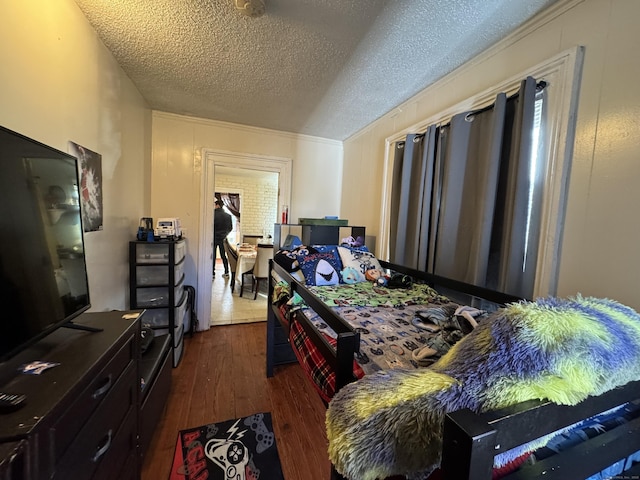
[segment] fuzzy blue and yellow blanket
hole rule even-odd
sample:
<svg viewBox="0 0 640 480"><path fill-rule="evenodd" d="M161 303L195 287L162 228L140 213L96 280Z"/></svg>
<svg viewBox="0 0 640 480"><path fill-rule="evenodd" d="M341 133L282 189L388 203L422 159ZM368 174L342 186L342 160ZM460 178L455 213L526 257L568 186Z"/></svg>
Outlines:
<svg viewBox="0 0 640 480"><path fill-rule="evenodd" d="M423 476L439 466L443 423L445 413L467 408L480 413L533 399L547 399L560 404L574 405L591 395L596 395L640 378L640 315L634 310L612 300L578 296L570 299L548 298L512 304L493 313L430 368L414 370L392 370L370 375L341 389L330 402L326 416L329 456L338 471L350 479L374 480L400 474L412 479Z"/></svg>

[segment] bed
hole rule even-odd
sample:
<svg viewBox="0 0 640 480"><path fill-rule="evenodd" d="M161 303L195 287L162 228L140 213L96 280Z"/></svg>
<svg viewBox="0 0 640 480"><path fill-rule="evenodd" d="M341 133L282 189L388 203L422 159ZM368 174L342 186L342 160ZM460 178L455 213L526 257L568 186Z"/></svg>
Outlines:
<svg viewBox="0 0 640 480"><path fill-rule="evenodd" d="M341 302L340 287L349 292L352 285L310 286L301 275L292 275L291 266L271 263L267 325L267 376L272 376L276 365L298 361L328 407L327 430L333 478L381 479L401 474L406 478L474 479L587 478L631 478L638 473L640 441L640 382L640 318L634 310L614 302L580 297L565 301L546 299L533 302L377 260L383 272L410 277L411 288L433 288L425 304L423 296L391 303L410 316L452 303L479 313L479 327L465 332L436 357L436 363L426 365L381 364L372 370L359 361L370 346L364 330L344 315L354 305L368 313L364 305ZM530 330L529 320L551 310L565 314L558 326L591 315L609 330L594 335L601 342L607 333L615 333L615 339L605 338L620 354L620 362L598 344L590 345L593 336L568 335L563 342L535 350L536 356L546 349L554 352L539 367L529 351L497 368L484 360L466 364L459 359L479 358L476 351L501 325L503 333L517 323L518 332ZM580 378L580 369L598 380L598 386L583 377L568 386L557 381L557 368L566 369L571 365L573 375ZM550 455L542 454L563 435L572 438ZM599 435L589 439L583 431L591 421ZM487 398L487 391L498 397L504 392L511 392L511 398ZM366 308L393 309L391 305L374 305ZM580 354L566 351L575 343ZM605 431L603 415L613 426ZM500 345L516 344L505 337ZM587 346L597 354L582 352ZM485 357L497 359L493 350ZM513 368L522 370L511 375ZM534 383L527 375L537 377Z"/></svg>

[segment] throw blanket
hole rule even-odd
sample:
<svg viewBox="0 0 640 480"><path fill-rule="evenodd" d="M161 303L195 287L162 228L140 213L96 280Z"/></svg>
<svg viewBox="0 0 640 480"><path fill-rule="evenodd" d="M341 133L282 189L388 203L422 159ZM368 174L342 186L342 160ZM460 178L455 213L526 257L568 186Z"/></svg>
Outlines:
<svg viewBox="0 0 640 480"><path fill-rule="evenodd" d="M442 304L449 303L449 299L439 294L431 287L425 284L414 284L409 288L388 288L368 281L351 284L342 284L327 286L310 286L309 290L317 296L327 305L331 307L352 306L379 306L394 307L410 305L431 304Z"/></svg>
<svg viewBox="0 0 640 480"><path fill-rule="evenodd" d="M591 395L596 395L640 378L640 315L632 309L611 300L577 296L569 299L548 298L512 304L493 313L430 368L414 370L389 370L370 375L341 389L330 402L326 417L330 459L341 474L350 479L372 480L398 474L417 479L433 471L440 463L442 430L445 413L465 408L480 412L501 408L532 399L547 399L560 404L574 405ZM528 446L531 450L547 441L548 437Z"/></svg>

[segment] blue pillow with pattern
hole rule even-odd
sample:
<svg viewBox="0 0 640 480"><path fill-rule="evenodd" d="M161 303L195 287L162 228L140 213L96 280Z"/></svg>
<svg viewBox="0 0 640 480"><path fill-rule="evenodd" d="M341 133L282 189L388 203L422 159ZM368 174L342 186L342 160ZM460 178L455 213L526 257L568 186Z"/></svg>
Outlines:
<svg viewBox="0 0 640 480"><path fill-rule="evenodd" d="M338 250L343 268L352 267L363 275L369 270L374 269L382 271L382 267L376 257L371 252L339 246Z"/></svg>
<svg viewBox="0 0 640 480"><path fill-rule="evenodd" d="M301 245L291 250L281 249L274 256L274 261L289 272L294 272L299 269L301 260L309 254L318 252L312 247L308 247Z"/></svg>
<svg viewBox="0 0 640 480"><path fill-rule="evenodd" d="M342 266L336 250L315 253L304 256L300 263L300 266L304 275L306 284L310 286L320 286L333 285L341 283L341 274Z"/></svg>

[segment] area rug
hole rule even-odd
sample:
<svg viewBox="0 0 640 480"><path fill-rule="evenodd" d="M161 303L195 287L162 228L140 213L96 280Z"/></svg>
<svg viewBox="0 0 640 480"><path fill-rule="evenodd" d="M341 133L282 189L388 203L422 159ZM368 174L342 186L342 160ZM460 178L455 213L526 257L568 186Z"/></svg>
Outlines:
<svg viewBox="0 0 640 480"><path fill-rule="evenodd" d="M277 480L284 479L282 472L272 425L271 415L267 412L184 430L179 432L169 480Z"/></svg>

